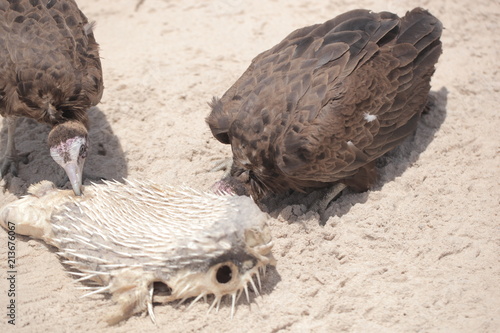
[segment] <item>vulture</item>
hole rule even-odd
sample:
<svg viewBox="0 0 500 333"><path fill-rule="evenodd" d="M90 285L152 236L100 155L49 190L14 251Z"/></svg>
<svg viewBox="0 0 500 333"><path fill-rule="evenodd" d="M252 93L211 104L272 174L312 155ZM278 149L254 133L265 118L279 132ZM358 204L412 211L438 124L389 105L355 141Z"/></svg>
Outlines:
<svg viewBox="0 0 500 333"><path fill-rule="evenodd" d="M65 170L76 196L81 194L82 175L84 162L87 155L88 118L87 109L100 101L103 90L102 72L98 49L92 30L92 26L73 0L0 0L0 114L5 117L8 128L7 149L4 157L0 162L0 178L10 171L17 175L18 163L22 156L15 150L14 137L16 118L27 117L52 126L47 140L52 158Z"/></svg>
<svg viewBox="0 0 500 333"><path fill-rule="evenodd" d="M337 188L336 192L327 203L346 187L359 192L367 191L377 180L375 160L396 147L416 129L417 123L426 105L430 88L430 80L442 50L440 39L442 28L441 22L426 10L415 8L402 17L388 12L377 13L361 9L349 11L323 23L302 28L293 32L278 44L255 57L248 68L220 99L214 97L210 104L211 111L206 120L214 137L220 142L231 145L233 157L229 175L217 183L214 189L228 191L241 195L250 195L257 201L271 194L286 193L290 190L305 192L320 188Z"/></svg>

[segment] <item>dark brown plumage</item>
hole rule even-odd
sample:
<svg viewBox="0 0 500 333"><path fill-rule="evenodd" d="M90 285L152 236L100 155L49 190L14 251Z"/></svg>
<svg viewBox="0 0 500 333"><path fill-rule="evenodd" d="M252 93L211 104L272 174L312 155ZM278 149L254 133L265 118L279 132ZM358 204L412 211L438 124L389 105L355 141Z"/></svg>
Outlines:
<svg viewBox="0 0 500 333"><path fill-rule="evenodd" d="M249 68L221 98L211 101L212 112L206 120L213 134L221 143L232 144L233 160L230 176L222 181L226 190L228 185L239 194L250 194L257 200L270 193L282 193L290 189L303 191L342 183L358 191L367 190L376 180L374 160L394 148L415 130L419 118L426 104L434 67L442 51L440 39L442 28L440 21L423 9L415 8L402 18L387 12L376 13L366 10L353 10L324 23L303 28L293 32L277 45L254 58Z"/></svg>
<svg viewBox="0 0 500 333"><path fill-rule="evenodd" d="M66 171L76 194L80 194L80 190L83 165L87 152L87 138L88 120L87 109L100 101L103 90L102 73L97 44L92 33L92 26L73 0L0 0L0 114L7 118L8 130L7 152L0 167L0 176L12 169L15 174L19 157L15 149L14 142L15 117L28 117L53 126L48 138L48 142L52 156Z"/></svg>

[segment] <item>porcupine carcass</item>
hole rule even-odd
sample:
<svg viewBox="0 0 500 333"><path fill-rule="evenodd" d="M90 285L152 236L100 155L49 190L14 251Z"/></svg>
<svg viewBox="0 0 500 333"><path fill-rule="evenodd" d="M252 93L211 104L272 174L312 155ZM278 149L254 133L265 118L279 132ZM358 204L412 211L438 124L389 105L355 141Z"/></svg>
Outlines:
<svg viewBox="0 0 500 333"><path fill-rule="evenodd" d="M80 271L72 273L80 277L78 281L91 281L98 284L89 294L109 292L118 307L107 319L108 323L114 324L146 309L154 323L153 301L162 303L196 297L193 303L211 294L215 296L209 311L216 305L217 311L224 294L232 297L231 316L233 315L237 298L244 292L249 301L248 285L258 294L255 277L260 288L260 273L264 272L268 264L276 264L271 252L272 244L270 231L267 224L268 216L262 212L250 198L201 192L187 188L162 187L151 182L128 181L124 184L112 182L84 187L84 195L76 197L69 190L56 190L51 182L44 181L29 188L30 195L10 203L0 209L0 224L8 230L42 240L58 248L63 261ZM153 295L155 282L164 283L168 288L167 295Z"/></svg>
<svg viewBox="0 0 500 333"><path fill-rule="evenodd" d="M99 102L103 93L103 79L98 47L93 34L92 26L73 0L18 0L14 1L0 0L0 116L6 117L8 129L7 148L4 156L0 163L0 179L10 171L17 176L18 163L26 154L18 154L14 141L16 122L17 117L26 117L51 126L47 141L52 158L65 170L75 194L79 195L81 191L83 168L88 151L88 117L87 110Z"/></svg>
<svg viewBox="0 0 500 333"><path fill-rule="evenodd" d="M434 67L442 51L440 39L442 28L441 22L425 10L416 7L401 18L389 12L374 13L368 10L352 10L322 24L306 27L293 32L277 45L255 57L247 70L220 99L214 98L211 103L212 111L206 120L213 134L220 142L231 145L233 158L229 176L220 181L214 188L251 196L258 201L271 193L286 193L289 189L304 192L318 188L333 187L331 192L319 206L324 210L332 199L347 186L356 191L367 191L376 181L375 160L396 147L414 131L427 101Z"/></svg>

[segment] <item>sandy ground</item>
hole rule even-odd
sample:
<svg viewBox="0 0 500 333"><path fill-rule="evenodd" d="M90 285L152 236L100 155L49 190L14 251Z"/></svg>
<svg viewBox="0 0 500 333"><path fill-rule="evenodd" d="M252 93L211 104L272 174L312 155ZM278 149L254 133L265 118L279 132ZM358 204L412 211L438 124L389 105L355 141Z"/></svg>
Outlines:
<svg viewBox="0 0 500 333"><path fill-rule="evenodd" d="M103 295L80 299L84 292L77 289L52 248L42 242L17 236L17 319L15 328L6 323L7 258L6 233L0 231L1 313L0 330L31 332L95 331L118 332L150 331L189 332L193 331L224 332L500 332L499 134L499 38L500 5L495 1L482 0L404 1L275 1L174 1L146 0L136 11L136 2L128 0L78 0L80 7L89 18L97 22L95 35L100 44L105 80L105 94L99 106L90 110L92 150L85 169L88 174L110 178L147 178L162 184L187 185L206 190L223 174L207 172L218 159L230 156L230 148L213 139L203 119L210 113L207 103L213 95L221 95L245 70L254 56L274 45L296 28L324 21L350 9L367 8L376 11L388 10L402 15L412 7L423 6L440 18L446 28L442 38L444 51L432 81L436 105L422 120L415 135L380 163L381 182L371 191L360 194L346 193L329 210L331 217L323 227L318 222L318 214L306 210L307 198L274 207L270 222L275 242L274 253L279 262L263 282L263 296L252 300L252 305L240 300L234 319L229 320L230 302L224 302L218 314L205 315L209 305L200 302L187 311L168 304L155 307L158 328L146 317L136 316L111 328L101 320L112 302ZM29 165L22 165L18 179L7 175L8 192L21 196L30 184L45 179L61 182L64 173L50 158L46 143L48 128L24 118L16 132L19 151L31 152ZM3 120L0 153L5 152L6 126Z"/></svg>

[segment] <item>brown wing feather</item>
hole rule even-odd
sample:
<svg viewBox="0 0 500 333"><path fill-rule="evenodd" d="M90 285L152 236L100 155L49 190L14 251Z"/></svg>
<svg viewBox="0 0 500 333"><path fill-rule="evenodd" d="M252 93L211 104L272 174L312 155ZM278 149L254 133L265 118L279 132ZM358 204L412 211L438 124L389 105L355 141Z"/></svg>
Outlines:
<svg viewBox="0 0 500 333"><path fill-rule="evenodd" d="M390 13L375 13L365 10L355 10L341 15L322 24L300 29L292 33L279 44L257 56L244 74L221 98L212 102L212 111L207 121L216 138L233 146L233 176L246 171L250 172L250 179L265 191L280 192L290 188L300 190L310 187L325 186L334 182L348 180L359 172L358 179L350 184L358 188L373 178L372 161L394 147L413 130L426 101L430 79L441 50L439 39L441 32L441 22L423 10L415 9L401 19Z"/></svg>
<svg viewBox="0 0 500 333"><path fill-rule="evenodd" d="M0 113L4 116L12 115L30 117L42 122L53 124L69 119L74 119L86 122L86 109L99 102L103 92L102 73L97 44L92 33L92 29L87 19L79 9L74 1L46 0L24 0L13 2L0 0Z"/></svg>
<svg viewBox="0 0 500 333"><path fill-rule="evenodd" d="M379 46L370 42L365 46L378 48L376 53L339 82L333 92L337 97L333 95L327 96L328 104L322 106L317 105L320 112L313 120L304 122L297 118L292 121L297 131L287 130L279 144L282 152L278 160L278 167L290 178L297 178L305 183L309 180L328 183L343 180L356 174L360 168L392 149L413 132L426 102L434 66L441 52L441 46L439 39L441 32L441 23L425 11L418 9L411 12L401 20L399 32L392 41L384 40L387 44Z"/></svg>
<svg viewBox="0 0 500 333"><path fill-rule="evenodd" d="M255 103L256 99L265 100L259 94L262 90L271 91L270 83L285 85L291 83L296 84L288 92L288 99L292 103L305 93L304 88L308 88L311 71L304 71L304 67L314 62L318 68L323 64L345 53L349 47L349 42L354 43L353 39L358 37L354 34L333 34L332 29L342 23L348 22L353 18L369 17L370 13L366 10L355 10L338 16L322 24L318 24L299 29L291 33L281 42L269 50L260 54L253 59L250 66L225 94L220 99L214 98L210 104L212 111L206 120L214 136L220 141L229 144L228 132L232 123L242 111L242 107L245 102L249 105L247 98L252 94L251 101ZM284 77L273 79L279 73L285 73ZM325 47L321 45L323 38L330 32L325 40ZM321 47L320 53L316 55L316 50ZM346 43L337 43L343 39Z"/></svg>

